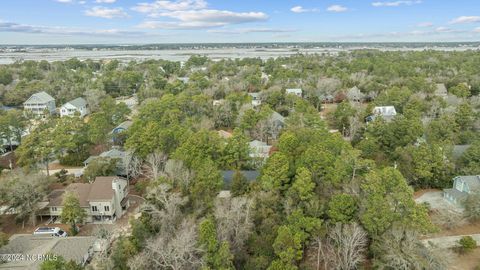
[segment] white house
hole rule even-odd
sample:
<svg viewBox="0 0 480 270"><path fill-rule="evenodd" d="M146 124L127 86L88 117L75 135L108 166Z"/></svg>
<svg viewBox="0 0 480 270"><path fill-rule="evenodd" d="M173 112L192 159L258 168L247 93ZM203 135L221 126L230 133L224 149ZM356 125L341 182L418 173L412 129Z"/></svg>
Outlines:
<svg viewBox="0 0 480 270"><path fill-rule="evenodd" d="M260 106L262 102L261 100L260 93L248 93L249 95L252 99L251 103L253 107L255 107Z"/></svg>
<svg viewBox="0 0 480 270"><path fill-rule="evenodd" d="M378 106L373 109L373 115L368 116L367 118L367 122L375 120L376 117L380 117L384 119L385 121L389 122L393 120L393 119L397 114L397 113L394 106Z"/></svg>
<svg viewBox="0 0 480 270"><path fill-rule="evenodd" d="M24 112L31 113L36 116L43 116L45 113L54 114L56 109L55 100L54 98L44 91L33 94L29 99L23 103L24 108Z"/></svg>
<svg viewBox="0 0 480 270"><path fill-rule="evenodd" d="M73 116L77 113L80 117L83 117L88 114L88 108L86 100L80 97L75 99L68 102L61 106L60 111L60 112L61 117L69 116L69 117Z"/></svg>
<svg viewBox="0 0 480 270"><path fill-rule="evenodd" d="M107 177L97 177L93 183L72 183L64 189L55 190L50 193L48 197L48 201L44 203L45 206L40 214L42 216L48 216L55 220L59 219L61 215L63 206L63 199L67 191L71 192L77 196L81 207L87 212L86 223L112 221L121 217L126 211L129 205L128 198L127 180L123 178L115 176L109 176Z"/></svg>
<svg viewBox="0 0 480 270"><path fill-rule="evenodd" d="M302 89L296 88L294 89L286 89L286 94L293 94L299 97L302 97L303 93Z"/></svg>
<svg viewBox="0 0 480 270"><path fill-rule="evenodd" d="M470 176L458 176L453 179L454 181L453 188L449 189L444 189L444 198L451 202L455 204L459 204L461 205L468 196L470 194L474 192L478 192L480 189L480 176L476 175L472 175Z"/></svg>

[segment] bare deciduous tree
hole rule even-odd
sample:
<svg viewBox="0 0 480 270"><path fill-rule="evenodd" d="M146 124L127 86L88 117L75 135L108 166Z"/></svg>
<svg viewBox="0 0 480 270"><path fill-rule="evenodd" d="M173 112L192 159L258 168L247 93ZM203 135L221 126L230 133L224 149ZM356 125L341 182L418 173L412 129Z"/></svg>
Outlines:
<svg viewBox="0 0 480 270"><path fill-rule="evenodd" d="M166 163L165 168L164 170L168 177L173 180L174 184L179 186L183 188L183 189L187 189L194 177L194 173L189 169L185 166L183 162L179 160L168 160Z"/></svg>
<svg viewBox="0 0 480 270"><path fill-rule="evenodd" d="M185 205L187 201L187 197L183 197L177 192L171 192L171 187L167 184L159 184L150 188L146 196L146 201L141 210L148 213L152 216L152 223L159 225L161 229L160 234L169 234L176 226L182 217L181 206Z"/></svg>
<svg viewBox="0 0 480 270"><path fill-rule="evenodd" d="M134 178L140 175L141 174L142 160L136 155L131 151L126 151L125 155L123 158L123 163L125 167L125 171L127 175L127 179Z"/></svg>
<svg viewBox="0 0 480 270"><path fill-rule="evenodd" d="M395 227L383 234L382 238L374 242L372 247L379 256L376 257L375 266L379 269L419 270L426 269L431 269L442 270L447 269L446 257L441 255L437 252L433 252L427 249L422 243L418 241L418 233L413 231Z"/></svg>
<svg viewBox="0 0 480 270"><path fill-rule="evenodd" d="M151 179L153 180L157 180L161 175L165 167L165 164L167 161L168 156L164 153L159 151L155 151L155 152L148 155L146 159L146 176Z"/></svg>
<svg viewBox="0 0 480 270"><path fill-rule="evenodd" d="M138 255L134 259L130 261L129 266L133 269L169 269L173 270L188 269L198 269L202 264L201 255L201 251L197 246L197 226L193 219L185 219L180 225L178 229L171 234L159 234L156 238L149 240L143 252Z"/></svg>
<svg viewBox="0 0 480 270"><path fill-rule="evenodd" d="M232 249L236 252L240 252L244 246L244 244L251 232L253 226L250 214L253 203L248 197L230 197L228 198L217 198L215 205L215 216L217 223L217 235L221 241L228 241Z"/></svg>
<svg viewBox="0 0 480 270"><path fill-rule="evenodd" d="M313 239L312 246L315 251L315 259L316 269L321 269L321 262L323 262L323 268L326 269L347 270L356 269L358 265L365 260L365 254L368 243L367 233L363 229L362 227L355 223L351 224L342 224L338 223L333 228L329 229L326 237L322 239L321 235Z"/></svg>

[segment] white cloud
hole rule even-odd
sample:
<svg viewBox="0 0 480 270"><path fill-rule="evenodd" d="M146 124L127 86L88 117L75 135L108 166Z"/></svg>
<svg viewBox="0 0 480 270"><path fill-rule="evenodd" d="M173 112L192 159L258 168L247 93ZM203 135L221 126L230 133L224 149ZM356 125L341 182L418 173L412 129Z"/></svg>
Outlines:
<svg viewBox="0 0 480 270"><path fill-rule="evenodd" d="M137 26L141 28L156 29L199 29L225 26L235 24L263 21L269 18L264 12L237 12L226 10L207 9L208 3L204 0L179 0L173 1L164 0L147 3L140 3L131 9L144 14L151 18L169 18L172 20L149 19Z"/></svg>
<svg viewBox="0 0 480 270"><path fill-rule="evenodd" d="M222 29L208 30L207 32L211 33L224 34L237 34L256 33L285 33L294 32L298 30L290 29L286 29L266 28L238 28L236 29Z"/></svg>
<svg viewBox="0 0 480 270"><path fill-rule="evenodd" d="M117 1L115 0L97 0L94 2L99 3L108 3L106 4L114 3Z"/></svg>
<svg viewBox="0 0 480 270"><path fill-rule="evenodd" d="M155 21L153 20L144 22L137 27L143 28L156 29L156 28L165 29L196 29L217 27L235 24L263 21L269 17L265 13L259 12L249 12L239 13L230 11L216 10L210 10L204 9L202 10L198 10L176 11L159 13L154 16L159 17L166 17L174 19L176 21Z"/></svg>
<svg viewBox="0 0 480 270"><path fill-rule="evenodd" d="M444 26L440 27L437 27L435 30L436 32L441 33L447 33L454 32L454 30L450 28L446 27L442 27Z"/></svg>
<svg viewBox="0 0 480 270"><path fill-rule="evenodd" d="M85 15L87 16L105 18L109 19L118 18L124 18L128 17L128 14L121 8L109 8L97 6L85 11Z"/></svg>
<svg viewBox="0 0 480 270"><path fill-rule="evenodd" d="M474 29L473 32L478 33L480 33L480 27L478 27Z"/></svg>
<svg viewBox="0 0 480 270"><path fill-rule="evenodd" d="M135 6L132 9L138 12L150 14L148 15L153 16L158 13L168 11L178 11L193 10L204 9L207 7L207 3L203 0L178 0L176 1L157 1L150 3L140 3Z"/></svg>
<svg viewBox="0 0 480 270"><path fill-rule="evenodd" d="M480 22L480 16L461 16L457 18L456 18L451 21L450 20L450 24L456 24L471 23L475 23Z"/></svg>
<svg viewBox="0 0 480 270"><path fill-rule="evenodd" d="M403 1L390 1L376 2L372 2L372 6L377 7L396 7L404 5L411 5L420 4L423 2L420 0L407 0Z"/></svg>
<svg viewBox="0 0 480 270"><path fill-rule="evenodd" d="M319 10L317 9L307 9L301 6L295 6L290 9L290 10L295 13L300 13L315 12Z"/></svg>
<svg viewBox="0 0 480 270"><path fill-rule="evenodd" d="M78 4L82 5L86 4L86 1L79 1Z"/></svg>
<svg viewBox="0 0 480 270"><path fill-rule="evenodd" d="M72 0L55 0L56 2L63 3L71 3L74 1Z"/></svg>
<svg viewBox="0 0 480 270"><path fill-rule="evenodd" d="M134 31L126 31L115 29L92 30L90 29L80 29L61 27L52 27L33 25L22 24L11 22L0 22L0 32L10 32L23 33L40 34L65 35L71 36L75 35L90 36L142 36L146 34L144 32Z"/></svg>
<svg viewBox="0 0 480 270"><path fill-rule="evenodd" d="M348 10L348 8L341 5L332 5L327 8L327 11L332 12L337 12L335 13L344 12Z"/></svg>
<svg viewBox="0 0 480 270"><path fill-rule="evenodd" d="M429 27L433 27L434 25L433 23L429 22L423 22L416 25L419 27L425 27L425 28Z"/></svg>

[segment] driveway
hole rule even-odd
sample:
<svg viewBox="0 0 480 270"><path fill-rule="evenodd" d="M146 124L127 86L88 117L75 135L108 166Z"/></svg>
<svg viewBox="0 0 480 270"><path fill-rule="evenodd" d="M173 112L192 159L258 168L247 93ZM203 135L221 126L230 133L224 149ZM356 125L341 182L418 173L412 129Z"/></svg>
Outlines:
<svg viewBox="0 0 480 270"><path fill-rule="evenodd" d="M453 212L461 214L464 212L464 208L449 202L445 199L443 197L443 191L430 191L432 192L427 192L416 199L414 200L418 203L428 203L431 209L440 211Z"/></svg>
<svg viewBox="0 0 480 270"><path fill-rule="evenodd" d="M480 243L480 234L474 234L470 235L463 235L449 236L426 239L421 240L422 243L427 247L436 247L444 249L453 247L458 246L458 242L462 237L466 236L470 236L479 243Z"/></svg>

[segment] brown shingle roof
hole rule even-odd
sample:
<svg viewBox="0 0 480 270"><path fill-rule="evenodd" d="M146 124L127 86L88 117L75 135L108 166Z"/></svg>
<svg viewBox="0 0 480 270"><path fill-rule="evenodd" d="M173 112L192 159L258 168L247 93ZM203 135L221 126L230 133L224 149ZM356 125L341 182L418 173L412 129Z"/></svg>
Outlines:
<svg viewBox="0 0 480 270"><path fill-rule="evenodd" d="M91 184L85 183L71 183L66 189L67 192L71 192L78 196L80 204L83 207L89 207L88 197L90 192L91 192Z"/></svg>
<svg viewBox="0 0 480 270"><path fill-rule="evenodd" d="M118 177L112 176L108 177L96 177L95 181L91 184L91 189L87 200L90 201L107 200L111 200L114 195L114 192L112 188L112 181Z"/></svg>
<svg viewBox="0 0 480 270"><path fill-rule="evenodd" d="M89 202L94 201L109 201L113 198L114 194L112 187L112 181L118 177L112 176L110 177L97 177L93 183L73 183L68 186L65 190L55 190L51 192L48 196L49 203L47 207L56 206L62 206L63 202L63 197L66 192L72 192L78 196L81 207L89 207Z"/></svg>

